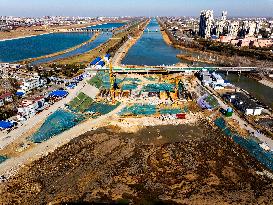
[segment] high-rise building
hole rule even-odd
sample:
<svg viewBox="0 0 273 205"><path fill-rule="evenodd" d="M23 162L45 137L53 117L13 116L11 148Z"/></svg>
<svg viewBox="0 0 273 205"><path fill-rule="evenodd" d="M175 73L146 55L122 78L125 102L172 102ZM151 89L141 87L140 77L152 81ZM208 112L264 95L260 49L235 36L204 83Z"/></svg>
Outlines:
<svg viewBox="0 0 273 205"><path fill-rule="evenodd" d="M199 28L199 35L203 38L209 38L211 36L211 32L213 24L214 19L213 18L213 11L211 10L203 10L205 11L201 11L200 17Z"/></svg>
<svg viewBox="0 0 273 205"><path fill-rule="evenodd" d="M215 27L216 25L216 35L218 36L223 35L224 31L224 29L227 25L227 11L223 11L222 14L221 20L217 21Z"/></svg>
<svg viewBox="0 0 273 205"><path fill-rule="evenodd" d="M239 21L232 21L234 22L229 22L228 33L229 36L236 37L238 34L240 28L240 24Z"/></svg>

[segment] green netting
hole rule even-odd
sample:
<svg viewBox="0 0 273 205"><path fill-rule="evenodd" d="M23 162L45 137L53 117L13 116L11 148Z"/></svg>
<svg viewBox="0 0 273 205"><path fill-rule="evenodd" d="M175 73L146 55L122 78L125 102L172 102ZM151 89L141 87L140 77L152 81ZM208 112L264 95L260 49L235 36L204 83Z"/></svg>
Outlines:
<svg viewBox="0 0 273 205"><path fill-rule="evenodd" d="M160 109L160 114L178 114L184 112L182 109Z"/></svg>
<svg viewBox="0 0 273 205"><path fill-rule="evenodd" d="M143 87L142 91L147 92L155 92L166 91L173 92L175 89L175 84L170 84L166 83L164 84L149 84Z"/></svg>
<svg viewBox="0 0 273 205"><path fill-rule="evenodd" d="M49 116L37 132L31 137L31 141L38 143L45 141L53 137L54 136L59 134L73 127L81 122L85 118L81 115L77 114L60 109L55 112Z"/></svg>
<svg viewBox="0 0 273 205"><path fill-rule="evenodd" d="M214 122L216 126L217 126L223 130L224 134L231 137L234 141L236 143L246 150L247 150L250 155L254 157L261 163L265 166L272 171L273 171L273 152L271 151L266 151L262 148L261 147L257 141L250 138L247 138L247 139L241 136L236 133L232 133L232 131L227 127L224 119L222 118L217 118Z"/></svg>
<svg viewBox="0 0 273 205"><path fill-rule="evenodd" d="M267 152L263 149L262 149L258 143L253 140L249 140L237 135L234 135L233 138L234 141L249 152L250 155L254 157L260 162L268 168L273 171L273 153L271 152Z"/></svg>
<svg viewBox="0 0 273 205"><path fill-rule="evenodd" d="M224 119L222 118L217 118L214 122L216 126L223 130L224 129L226 128L226 123Z"/></svg>
<svg viewBox="0 0 273 205"><path fill-rule="evenodd" d="M131 78L127 77L123 80L126 81L128 81L133 83L137 83L142 81L141 80L137 78Z"/></svg>
<svg viewBox="0 0 273 205"><path fill-rule="evenodd" d="M148 105L134 104L133 106L127 107L122 110L119 114L122 115L152 115L156 113L156 106L154 105Z"/></svg>
<svg viewBox="0 0 273 205"><path fill-rule="evenodd" d="M120 105L120 103L118 103L115 105L106 104L102 103L95 103L97 102L93 103L87 110L86 108L86 112L100 113L100 115L103 115L108 113L112 111Z"/></svg>
<svg viewBox="0 0 273 205"><path fill-rule="evenodd" d="M136 84L125 84L122 86L122 90L133 90L137 88L139 86Z"/></svg>
<svg viewBox="0 0 273 205"><path fill-rule="evenodd" d="M69 107L70 109L75 112L83 112L85 110L92 104L93 100L93 99L86 95L87 94L82 93L81 92L78 96L71 101L70 100Z"/></svg>
<svg viewBox="0 0 273 205"><path fill-rule="evenodd" d="M0 155L0 164L7 160L8 158L8 157Z"/></svg>

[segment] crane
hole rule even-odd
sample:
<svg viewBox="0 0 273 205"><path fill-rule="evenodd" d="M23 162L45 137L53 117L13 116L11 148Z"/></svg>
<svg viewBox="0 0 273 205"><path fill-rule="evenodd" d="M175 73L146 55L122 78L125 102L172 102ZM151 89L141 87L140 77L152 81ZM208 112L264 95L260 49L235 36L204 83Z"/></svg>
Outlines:
<svg viewBox="0 0 273 205"><path fill-rule="evenodd" d="M110 93L113 105L114 103L115 105L115 76L113 72L113 68L111 60L110 59L109 68L110 84Z"/></svg>

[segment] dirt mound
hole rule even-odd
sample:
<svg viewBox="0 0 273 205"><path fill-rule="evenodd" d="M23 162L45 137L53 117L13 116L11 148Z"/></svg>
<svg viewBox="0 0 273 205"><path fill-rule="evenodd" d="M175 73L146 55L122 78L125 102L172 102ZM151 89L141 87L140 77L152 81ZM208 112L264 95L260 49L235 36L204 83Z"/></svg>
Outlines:
<svg viewBox="0 0 273 205"><path fill-rule="evenodd" d="M40 204L49 203L56 204L89 202L104 203L118 203L126 204L130 202L138 204L174 203L191 204L254 204L261 203L270 204L273 200L272 180L256 174L256 171L262 171L263 167L254 159L248 156L244 151L228 140L216 130L201 122L199 126L182 125L174 126L149 127L135 134L120 133L109 128L105 128L92 132L87 133L75 139L48 156L35 162L26 169L22 170L20 174L6 183L0 185L0 204Z"/></svg>

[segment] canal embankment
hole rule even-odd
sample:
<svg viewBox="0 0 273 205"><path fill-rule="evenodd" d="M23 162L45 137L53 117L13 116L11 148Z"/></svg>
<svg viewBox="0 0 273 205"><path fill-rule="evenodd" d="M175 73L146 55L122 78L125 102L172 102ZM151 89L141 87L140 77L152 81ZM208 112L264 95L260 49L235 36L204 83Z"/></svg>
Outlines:
<svg viewBox="0 0 273 205"><path fill-rule="evenodd" d="M92 59L93 59L99 56L102 56L107 53L111 54L111 56L115 56L114 55L117 51L129 38L128 36L133 36L136 31L137 31L138 27L139 24L143 23L144 22L140 22L140 23L133 25L126 29L116 34L108 33L107 32L102 34L105 38L99 43L97 43L97 46L91 49L86 52L79 55L75 55L61 60L53 61L54 63L59 64L81 64L88 65Z"/></svg>
<svg viewBox="0 0 273 205"><path fill-rule="evenodd" d="M127 54L123 59L121 63L125 65L151 66L168 65L174 65L180 62L176 55L181 51L167 44L166 44L160 31L159 25L156 19L152 18L140 39L131 47Z"/></svg>
<svg viewBox="0 0 273 205"><path fill-rule="evenodd" d="M113 67L114 66L120 66L122 60L126 55L131 47L140 39L144 32L145 27L146 28L150 21L147 20L147 21L140 24L139 29L133 34L135 35L130 36L128 40L121 46L115 54L112 60Z"/></svg>
<svg viewBox="0 0 273 205"><path fill-rule="evenodd" d="M0 41L12 40L25 38L32 37L40 35L42 35L50 33L67 32L81 28L83 28L96 25L100 23L101 22L97 21L95 22L84 24L78 24L66 26L60 26L50 27L46 29L44 27L40 26L31 27L23 28L18 28L9 32L0 32Z"/></svg>
<svg viewBox="0 0 273 205"><path fill-rule="evenodd" d="M26 64L30 64L34 65L39 64L39 60L43 59L50 58L65 54L66 53L70 52L79 48L85 45L94 41L100 34L100 32L96 32L88 41L85 41L85 42L71 48L69 48L63 51L61 51L51 54L48 55L35 58L25 59L27 60L20 61L17 63Z"/></svg>

